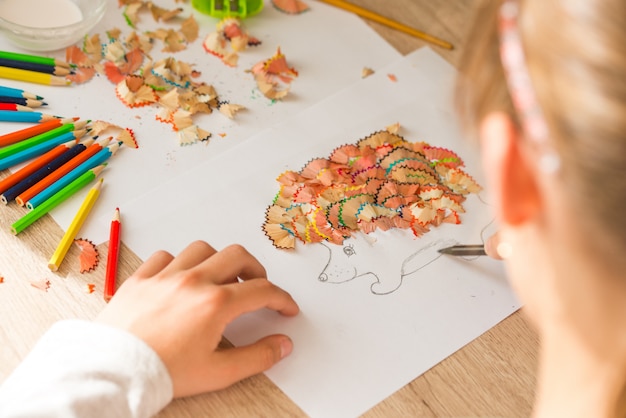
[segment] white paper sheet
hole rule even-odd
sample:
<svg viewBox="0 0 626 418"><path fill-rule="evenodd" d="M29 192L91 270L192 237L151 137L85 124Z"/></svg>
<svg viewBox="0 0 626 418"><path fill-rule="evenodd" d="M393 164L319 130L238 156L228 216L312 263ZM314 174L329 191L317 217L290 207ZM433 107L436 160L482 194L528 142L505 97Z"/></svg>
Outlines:
<svg viewBox="0 0 626 418"><path fill-rule="evenodd" d="M108 227L92 219L110 219L115 208L160 185L196 165L215 157L260 131L296 114L348 85L360 80L362 67L380 68L402 56L357 16L314 1L309 12L293 16L279 12L268 2L260 14L243 22L250 34L261 40L262 44L241 52L238 67L228 67L217 58L205 52L201 43L207 34L214 31L217 20L193 11L188 4L155 1L162 7L185 7L184 18L193 12L200 26L200 37L185 50L174 54L161 54L162 43L157 42L153 52L154 61L168 55L192 64L203 74L198 79L214 85L220 99L247 106L248 110L240 112L233 121L218 112L208 115L199 115L193 119L201 127L213 133L210 143L180 147L170 125L155 121L156 107L130 109L124 106L115 95L114 85L101 75L85 84L69 87L52 87L0 79L2 85L20 88L44 96L49 105L40 109L45 112L66 117L78 116L83 119L104 120L135 130L140 149L122 149L112 158L102 175L104 182L102 193L80 234L100 244L108 239ZM289 62L300 74L292 84L290 95L283 101L274 103L263 97L257 89L252 75L244 72L258 62L270 58L279 46ZM104 19L91 33L100 33L102 41L106 39L105 32L117 26L127 36L131 31L115 1L110 3ZM65 230L71 221L85 194L84 190L52 212L54 218ZM155 23L149 12L140 13L139 31L169 26ZM27 125L1 124L0 133L10 132ZM0 50L17 50L6 38L0 37ZM51 55L65 60L64 51L58 51ZM218 133L227 133L223 139ZM170 27L178 29L178 23Z"/></svg>
<svg viewBox="0 0 626 418"><path fill-rule="evenodd" d="M469 197L461 225L443 225L417 239L405 231L380 232L350 240L357 252L355 269L376 274L380 281L398 281L403 263L415 254L415 273L404 276L400 287L389 295L374 295L370 289L375 280L371 273L342 284L320 282L318 277L328 262L329 249L321 244L298 245L294 252L275 249L261 230L265 211L279 188L275 179L284 169L298 170L311 158L327 156L335 147L358 139L395 122L400 122L405 139L451 148L465 160L468 172L482 182L476 146L460 137L448 98L455 71L432 51L423 49L317 104L284 123L263 132L209 162L200 165L123 207L125 243L143 258L160 247L176 253L194 239L205 239L219 248L235 242L245 245L267 268L270 279L291 293L303 309L297 318L282 318L269 310L246 315L227 329L226 337L238 346L277 331L292 336L296 348L291 356L266 374L311 417L352 417L361 414L514 312L519 306L502 273L499 263L484 257L472 260L437 257L436 248L446 242L481 243L491 222L485 195ZM386 74L394 74L399 81L392 83Z"/></svg>

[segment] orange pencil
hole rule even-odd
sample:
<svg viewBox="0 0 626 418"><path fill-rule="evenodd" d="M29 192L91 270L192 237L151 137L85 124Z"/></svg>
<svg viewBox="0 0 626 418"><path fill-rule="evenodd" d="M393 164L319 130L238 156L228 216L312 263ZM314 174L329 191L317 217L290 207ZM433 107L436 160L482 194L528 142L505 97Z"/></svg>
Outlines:
<svg viewBox="0 0 626 418"><path fill-rule="evenodd" d="M22 206L32 198L55 182L102 149L110 140L112 138L107 138L98 141L90 145L83 151L53 172L35 184L15 198L15 201Z"/></svg>
<svg viewBox="0 0 626 418"><path fill-rule="evenodd" d="M40 123L31 127L20 130L0 136L0 146L6 146L32 137L44 133L61 126L61 125L78 121L79 118L73 118L69 119L55 119Z"/></svg>
<svg viewBox="0 0 626 418"><path fill-rule="evenodd" d="M106 269L104 292L104 300L107 302L114 296L115 289L120 240L121 225L119 208L116 208L113 219L111 223L109 245Z"/></svg>
<svg viewBox="0 0 626 418"><path fill-rule="evenodd" d="M21 181L49 163L65 152L75 144L74 139L58 146L37 158L22 168L0 181L0 195L8 189Z"/></svg>

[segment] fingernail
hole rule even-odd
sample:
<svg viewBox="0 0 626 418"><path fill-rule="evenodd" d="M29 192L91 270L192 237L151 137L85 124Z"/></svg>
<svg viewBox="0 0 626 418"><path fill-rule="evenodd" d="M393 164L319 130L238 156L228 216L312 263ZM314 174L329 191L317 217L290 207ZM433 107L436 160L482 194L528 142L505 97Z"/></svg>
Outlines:
<svg viewBox="0 0 626 418"><path fill-rule="evenodd" d="M280 345L280 353L281 359L287 356L292 353L293 347L293 343L290 339L286 337L281 340Z"/></svg>

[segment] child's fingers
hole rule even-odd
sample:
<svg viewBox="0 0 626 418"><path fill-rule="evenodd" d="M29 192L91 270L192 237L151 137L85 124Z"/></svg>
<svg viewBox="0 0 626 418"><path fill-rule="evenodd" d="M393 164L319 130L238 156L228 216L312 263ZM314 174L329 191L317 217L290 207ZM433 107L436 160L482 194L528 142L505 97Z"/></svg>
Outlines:
<svg viewBox="0 0 626 418"><path fill-rule="evenodd" d="M239 245L231 245L218 252L194 268L206 277L210 278L211 282L216 284L235 283L238 277L244 280L266 277L266 270L257 259L253 256L243 247Z"/></svg>
<svg viewBox="0 0 626 418"><path fill-rule="evenodd" d="M166 268L162 270L163 275L169 275L176 272L191 269L212 256L217 252L214 248L204 241L194 241L179 253Z"/></svg>
<svg viewBox="0 0 626 418"><path fill-rule="evenodd" d="M264 308L270 309L287 316L295 316L299 311L299 307L290 294L265 279L252 279L245 282L229 285L228 290L232 293L232 297L228 298L223 307L223 312L226 323L228 323L244 313L252 312Z"/></svg>
<svg viewBox="0 0 626 418"><path fill-rule="evenodd" d="M254 343L246 346L231 348L214 353L214 357L215 363L211 372L214 382L219 382L222 388L226 387L240 380L263 372L269 369L292 352L293 344L290 338L284 335L276 334L265 337ZM221 389L219 388L213 388L211 390Z"/></svg>
<svg viewBox="0 0 626 418"><path fill-rule="evenodd" d="M157 251L150 256L135 272L133 276L140 278L147 278L151 277L155 275L164 269L175 257L169 253L165 251Z"/></svg>
<svg viewBox="0 0 626 418"><path fill-rule="evenodd" d="M500 242L500 238L498 233L496 233L489 237L486 241L484 246L486 254L491 257L495 259L502 259L498 251L498 246Z"/></svg>

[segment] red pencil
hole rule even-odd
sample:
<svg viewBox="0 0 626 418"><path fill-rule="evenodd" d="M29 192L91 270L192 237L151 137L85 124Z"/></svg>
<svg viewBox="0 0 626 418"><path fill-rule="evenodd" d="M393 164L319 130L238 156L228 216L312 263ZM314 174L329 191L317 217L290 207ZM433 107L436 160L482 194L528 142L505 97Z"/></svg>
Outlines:
<svg viewBox="0 0 626 418"><path fill-rule="evenodd" d="M107 303L112 298L115 292L118 259L120 243L120 239L121 225L119 208L116 208L113 219L111 223L109 244L104 289L104 299Z"/></svg>
<svg viewBox="0 0 626 418"><path fill-rule="evenodd" d="M23 106L18 104L10 103L0 103L0 110L19 111L31 112L34 110L33 109L27 106Z"/></svg>

